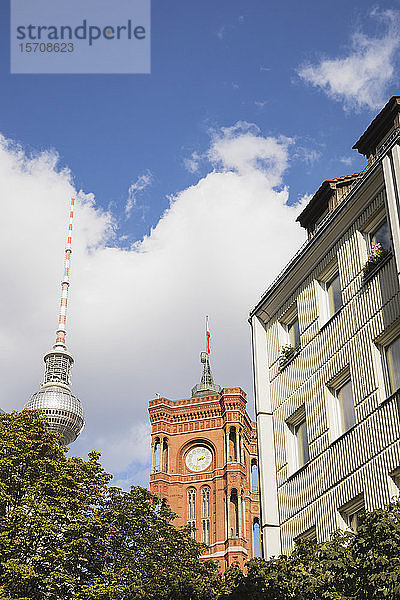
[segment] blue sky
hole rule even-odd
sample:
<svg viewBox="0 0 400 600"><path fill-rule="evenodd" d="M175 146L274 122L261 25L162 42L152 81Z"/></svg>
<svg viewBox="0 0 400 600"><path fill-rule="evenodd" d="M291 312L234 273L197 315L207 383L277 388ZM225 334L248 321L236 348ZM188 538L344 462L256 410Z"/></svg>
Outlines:
<svg viewBox="0 0 400 600"><path fill-rule="evenodd" d="M323 55L332 56L346 52L351 34L357 29L373 33L380 29L380 24L368 14L374 5L366 2L351 3L340 1L333 3L311 1L274 3L258 0L243 2L228 0L206 2L152 0L152 75L9 75L9 66L7 2L2 3L1 34L2 43L1 64L0 130L7 136L34 150L54 147L60 155L62 163L71 167L77 186L91 190L102 205L112 207L116 214L121 214L130 184L149 169L153 175L153 185L142 198L146 205L145 221L121 222L122 231L132 239L138 238L157 222L161 211L167 206L166 196L186 187L198 179L184 168L184 159L194 151L201 152L208 142L207 130L211 127L229 126L239 120L257 123L265 135L295 136L306 151L319 153L320 159L311 165L300 160L291 166L286 179L295 197L314 191L321 180L359 168L362 162L350 148L373 114L370 110L348 115L339 103L332 102L321 93L300 82L295 70L305 61L313 62ZM338 160L341 156L354 157L347 170Z"/></svg>
<svg viewBox="0 0 400 600"><path fill-rule="evenodd" d="M70 169L70 180L61 184L94 195L94 203L86 207L86 232L90 231L102 265L103 289L108 288L110 313L129 309L112 306L120 286L117 280L107 281L110 271L132 278L132 299L147 287L146 275L153 277L151 291L162 289L155 280L165 268L139 265L140 279L133 267L124 275L123 262L137 259L136 251L154 258L157 251L169 262L185 253L185 239L176 244L176 255L168 244L173 235L178 242L183 227L194 228L191 242L216 246L204 264L196 253L189 264L176 264L185 285L164 292L154 304L146 333L137 333L142 314L127 312L125 322L132 325L131 339L140 339L140 352L121 343L133 374L128 386L118 392L120 415L112 418L111 432L105 427L107 398L100 395L103 389L115 390L122 376L113 365L106 382L91 396L96 371L88 355L101 361L101 352L87 344L85 304L93 291L84 289L78 258L72 267L81 286L71 301L71 339L87 375L75 368L77 385L86 394L88 425L82 438L74 447L83 454L93 446L103 451L106 465L118 472L121 481L146 483L148 454L136 452L128 438L141 435L146 444L146 405L156 391L173 398L184 396L200 376L197 354L201 348L203 315L214 310L216 364L220 384L246 387L252 405L250 344L246 316L264 288L302 240L293 212L285 210L316 190L323 180L362 170L365 161L351 147L390 96L398 92L399 0L381 3L309 0L280 2L223 0L152 0L152 71L150 75L9 75L9 3L1 3L0 102L0 133L19 147L29 160L42 160L46 151L59 161L42 167L62 178L62 168ZM26 352L37 357L23 382L11 382L10 364L4 364L8 395L0 399L4 408L19 407L40 379L41 358L54 321L49 321L57 299L37 313L50 316ZM259 247L240 226L229 206L237 206L248 192L245 215L254 211L254 226L258 233ZM228 243L239 246L231 272L224 261L224 226L238 233ZM54 229L63 244L43 190L35 199L44 216L38 223ZM23 212L28 195L14 196L15 182L7 188L7 202L18 202ZM40 264L40 284L53 277L57 265ZM239 297L236 311L228 307L222 290ZM190 218L202 205L208 209L197 221L204 229L196 229ZM13 265L14 278L25 277L23 258ZM98 347L117 349L118 340L103 337ZM253 264L252 256L265 252L265 269ZM203 284L186 295L192 276ZM204 303L196 303L205 285L216 293L205 293ZM142 353L146 343L159 347L159 352ZM214 279L203 281L211 260ZM258 219L265 218L265 237L257 228ZM179 344L171 343L171 332L180 330ZM262 194L271 201L270 208L261 207ZM11 238L5 255L16 255ZM248 295L235 294L237 285L247 288ZM119 327L108 314L110 333ZM50 239L43 242L43 258L49 250ZM14 214L16 232L25 230ZM164 315L165 297L174 299ZM212 219L215 226L209 229L209 241L204 231ZM81 260L94 273L97 267ZM5 162L13 152L5 148ZM64 214L63 200L55 198ZM17 300L10 295L11 310ZM35 291L39 305L41 289ZM162 329L168 320L172 329ZM87 252L85 260L94 260Z"/></svg>

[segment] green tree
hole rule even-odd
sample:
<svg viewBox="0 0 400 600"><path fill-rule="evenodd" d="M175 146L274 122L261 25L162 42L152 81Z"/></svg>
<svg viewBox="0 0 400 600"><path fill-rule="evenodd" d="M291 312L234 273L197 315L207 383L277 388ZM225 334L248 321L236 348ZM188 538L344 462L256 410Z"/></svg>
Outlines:
<svg viewBox="0 0 400 600"><path fill-rule="evenodd" d="M59 437L48 428L45 417L34 410L0 416L0 600L122 600L139 599L148 600L191 599L206 600L218 597L220 579L215 563L198 559L204 547L192 540L188 529L179 530L172 525L175 515L159 499L146 490L137 487L128 492L108 486L111 476L105 472L99 462L99 454L92 452L87 461L75 457L67 458L66 449L59 445Z"/></svg>
<svg viewBox="0 0 400 600"><path fill-rule="evenodd" d="M216 564L209 560L198 560L204 548L191 538L189 527L178 529L172 524L176 515L163 502L143 488L133 486L128 494L117 488L111 488L109 495L98 515L107 532L101 538L103 565L89 585L83 587L79 600L105 600L117 598L127 598L149 600L189 600L194 599L214 600L218 595L221 582Z"/></svg>
<svg viewBox="0 0 400 600"><path fill-rule="evenodd" d="M360 525L351 545L353 563L351 572L357 589L354 596L356 600L381 600L385 599L400 600L400 500L396 500L384 509L380 509L364 514Z"/></svg>

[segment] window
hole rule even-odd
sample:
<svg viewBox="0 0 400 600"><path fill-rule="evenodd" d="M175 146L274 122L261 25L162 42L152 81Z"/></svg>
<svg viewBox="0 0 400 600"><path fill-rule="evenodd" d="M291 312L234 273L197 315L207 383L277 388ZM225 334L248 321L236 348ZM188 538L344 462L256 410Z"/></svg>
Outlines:
<svg viewBox="0 0 400 600"><path fill-rule="evenodd" d="M336 260L320 277L318 281L320 292L320 307L321 325L323 325L340 310L343 305L343 301L340 276Z"/></svg>
<svg viewBox="0 0 400 600"><path fill-rule="evenodd" d="M253 554L254 558L258 558L261 557L261 538L260 527L259 518L255 517L253 521Z"/></svg>
<svg viewBox="0 0 400 600"><path fill-rule="evenodd" d="M389 390L391 394L400 388L400 336L391 343L391 344L387 346L385 351L386 357L386 363L389 386Z"/></svg>
<svg viewBox="0 0 400 600"><path fill-rule="evenodd" d="M202 542L210 546L210 489L207 485L206 487L202 488L201 496L202 498Z"/></svg>
<svg viewBox="0 0 400 600"><path fill-rule="evenodd" d="M364 233L367 255L367 260L363 267L363 283L368 283L388 260L391 255L391 238L389 225L382 210L379 215L375 217L374 221L370 224L368 228Z"/></svg>
<svg viewBox="0 0 400 600"><path fill-rule="evenodd" d="M364 495L360 493L360 495L344 505L339 510L344 526L350 528L353 532L357 532L360 522L360 517L361 513L365 510Z"/></svg>
<svg viewBox="0 0 400 600"><path fill-rule="evenodd" d="M208 519L203 519L202 522L202 542L207 545L209 546L210 544L210 520Z"/></svg>
<svg viewBox="0 0 400 600"><path fill-rule="evenodd" d="M252 458L251 463L251 488L252 492L257 493L258 491L258 473L257 460Z"/></svg>
<svg viewBox="0 0 400 600"><path fill-rule="evenodd" d="M372 232L368 234L368 251L370 252L373 246L379 243L383 249L390 250L391 248L391 241L389 227L386 219L378 225Z"/></svg>
<svg viewBox="0 0 400 600"><path fill-rule="evenodd" d="M301 345L299 322L297 308L297 303L295 303L284 316L280 322L282 332L280 336L282 345L281 350L281 354L279 358L279 364L282 369L296 357Z"/></svg>
<svg viewBox="0 0 400 600"><path fill-rule="evenodd" d="M166 438L164 438L162 446L161 466L160 470L166 473L168 473L169 467L169 459L168 442Z"/></svg>
<svg viewBox="0 0 400 600"><path fill-rule="evenodd" d="M356 511L353 513L349 514L348 519L348 524L349 528L353 530L355 532L357 532L358 527L359 523L359 514L361 510L360 511Z"/></svg>
<svg viewBox="0 0 400 600"><path fill-rule="evenodd" d="M236 430L235 426L230 428L229 437L229 461L232 462L237 462L238 457L237 456L237 443Z"/></svg>
<svg viewBox="0 0 400 600"><path fill-rule="evenodd" d="M288 345L294 348L298 348L300 345L300 332L298 315L297 306L297 302L287 313L280 322L282 327L284 331L283 339L284 345Z"/></svg>
<svg viewBox="0 0 400 600"><path fill-rule="evenodd" d="M308 441L306 419L295 426L294 427L294 434L296 439L297 459L298 466L299 468L305 464L309 461L309 450Z"/></svg>
<svg viewBox="0 0 400 600"><path fill-rule="evenodd" d="M154 474L160 472L161 468L161 442L159 438L156 438L154 445L153 470Z"/></svg>
<svg viewBox="0 0 400 600"><path fill-rule="evenodd" d="M300 344L300 336L299 323L297 315L296 315L295 319L287 326L288 337L290 345L295 348L299 346Z"/></svg>
<svg viewBox="0 0 400 600"><path fill-rule="evenodd" d="M196 489L192 487L188 489L187 496L187 522L192 528L196 528ZM192 529L191 535L194 540L195 538L195 529Z"/></svg>
<svg viewBox="0 0 400 600"><path fill-rule="evenodd" d="M341 287L339 273L337 273L332 279L325 284L326 295L326 299L327 315L328 319L332 316L341 308L343 304Z"/></svg>
<svg viewBox="0 0 400 600"><path fill-rule="evenodd" d="M380 355L380 359L376 366L379 377L379 381L380 389L382 393L381 400L383 400L396 392L400 389L400 320L396 320L398 321L388 328L374 340L376 348Z"/></svg>
<svg viewBox="0 0 400 600"><path fill-rule="evenodd" d="M341 435L355 425L355 415L353 393L352 385L351 381L349 381L338 389L334 391L336 398L336 427L337 435Z"/></svg>
<svg viewBox="0 0 400 600"><path fill-rule="evenodd" d="M334 379L329 382L328 387L328 410L330 423L331 441L332 441L353 427L355 423L355 413L353 391L349 366L347 365Z"/></svg>
<svg viewBox="0 0 400 600"><path fill-rule="evenodd" d="M239 537L239 501L237 491L236 489L232 489L230 496L230 504L229 508L230 516L230 520L229 527L230 537Z"/></svg>
<svg viewBox="0 0 400 600"><path fill-rule="evenodd" d="M202 489L202 518L209 518L210 516L210 488L207 486Z"/></svg>
<svg viewBox="0 0 400 600"><path fill-rule="evenodd" d="M391 501L394 497L398 497L400 492L400 468L395 469L391 474L390 472L389 479L390 497Z"/></svg>
<svg viewBox="0 0 400 600"><path fill-rule="evenodd" d="M304 405L287 421L288 431L288 461L290 473L293 473L307 463L310 458L309 451L309 447L305 409Z"/></svg>
<svg viewBox="0 0 400 600"><path fill-rule="evenodd" d="M394 483L399 490L400 488L400 472L397 470L396 472L392 473L391 477L392 477Z"/></svg>

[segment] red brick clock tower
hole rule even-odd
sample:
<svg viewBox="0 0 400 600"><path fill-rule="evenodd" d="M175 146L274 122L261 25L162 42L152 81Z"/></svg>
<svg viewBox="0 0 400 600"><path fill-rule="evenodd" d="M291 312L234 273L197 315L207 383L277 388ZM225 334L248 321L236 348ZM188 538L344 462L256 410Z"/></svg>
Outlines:
<svg viewBox="0 0 400 600"><path fill-rule="evenodd" d="M257 486L257 453L256 424L251 421L246 411L246 394L239 388L221 388L214 384L209 361L209 347L207 343L208 352L201 353L201 360L204 366L201 383L193 388L191 398L175 401L160 397L149 402L149 410L152 429L152 459L150 481L150 490L166 501L177 515L176 525L192 524L196 529L194 536L198 541L206 543L210 548L203 557L217 559L223 572L227 566L236 561L243 567L244 563L254 556L254 549L258 547L259 515L259 502Z"/></svg>

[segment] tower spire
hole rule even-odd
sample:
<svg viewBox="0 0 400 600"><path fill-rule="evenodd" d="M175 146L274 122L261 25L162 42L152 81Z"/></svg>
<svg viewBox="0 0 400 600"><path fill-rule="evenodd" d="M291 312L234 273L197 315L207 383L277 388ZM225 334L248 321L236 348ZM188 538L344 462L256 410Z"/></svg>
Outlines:
<svg viewBox="0 0 400 600"><path fill-rule="evenodd" d="M192 397L199 396L205 396L214 393L214 394L222 392L220 387L214 383L210 365L210 339L211 335L209 329L208 316L206 316L206 352L201 352L200 357L201 362L204 366L200 384L197 384L192 390Z"/></svg>
<svg viewBox="0 0 400 600"><path fill-rule="evenodd" d="M58 328L56 334L56 346L59 345L65 347L66 323L66 317L69 287L70 279L69 280L70 272L70 267L72 248L72 227L74 212L75 199L71 198L71 203L69 221L65 251L64 276L61 285L62 289L61 294L60 310L59 315Z"/></svg>
<svg viewBox="0 0 400 600"><path fill-rule="evenodd" d="M48 418L50 428L62 434L61 443L66 445L72 443L80 433L84 425L84 416L82 406L79 400L71 391L69 387L70 379L70 372L74 361L73 357L67 349L65 344L67 303L68 299L71 254L72 250L72 226L75 201L72 197L69 218L65 251L64 274L61 284L61 298L56 341L52 349L44 356L45 368L44 380L40 389L32 395L24 408L30 410L43 410Z"/></svg>

